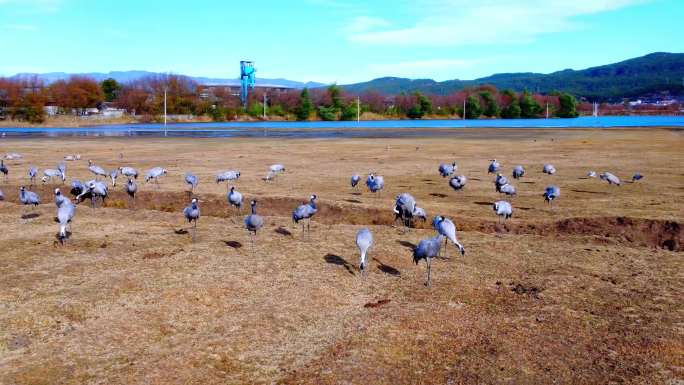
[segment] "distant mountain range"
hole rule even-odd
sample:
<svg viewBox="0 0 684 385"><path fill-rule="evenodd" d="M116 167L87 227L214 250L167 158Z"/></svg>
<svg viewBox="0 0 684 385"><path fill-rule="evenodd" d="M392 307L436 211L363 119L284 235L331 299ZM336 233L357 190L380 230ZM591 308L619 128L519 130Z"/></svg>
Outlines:
<svg viewBox="0 0 684 385"><path fill-rule="evenodd" d="M63 80L75 75L88 77L92 78L98 82L108 78L112 78L121 83L125 83L148 76L164 75L160 73L145 71L131 70L133 71L113 71L106 73L95 72L85 73L67 73L63 72L37 73L20 73L11 77L24 77L37 76L49 84L59 80ZM302 82L289 80L280 78L274 79L261 78L257 77L256 82L256 86L271 86L297 88L297 89L307 87L311 88L324 86L326 84L314 82ZM237 78L232 79L220 78L198 77L188 76L200 84L225 85L239 85L241 81Z"/></svg>
<svg viewBox="0 0 684 385"><path fill-rule="evenodd" d="M501 89L512 89L519 92L524 91L547 93L554 91L562 91L592 100L618 100L625 97L635 97L663 92L668 92L675 95L684 95L684 53L653 53L642 57L635 58L612 64L580 70L568 69L548 74L534 73L503 73L472 80L451 80L439 82L429 79L412 79L392 77L380 78L366 82L346 85L342 86L347 92L356 93L376 91L387 95L418 91L428 94L449 94L467 87L489 84Z"/></svg>

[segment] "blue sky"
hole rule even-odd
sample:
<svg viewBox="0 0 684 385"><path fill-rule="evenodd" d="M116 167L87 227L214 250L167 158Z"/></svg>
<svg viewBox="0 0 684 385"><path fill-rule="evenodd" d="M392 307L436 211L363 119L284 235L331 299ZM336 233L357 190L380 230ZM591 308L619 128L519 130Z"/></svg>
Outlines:
<svg viewBox="0 0 684 385"><path fill-rule="evenodd" d="M348 83L386 76L437 79L471 79L501 72L550 72L567 68L579 69L618 61L656 51L684 52L684 0L415 0L372 1L338 0L241 1L23 0L0 0L0 75L11 75L18 72L106 72L112 70L145 70L204 76L232 78L238 76L240 59L255 60L258 77L281 77L294 80Z"/></svg>

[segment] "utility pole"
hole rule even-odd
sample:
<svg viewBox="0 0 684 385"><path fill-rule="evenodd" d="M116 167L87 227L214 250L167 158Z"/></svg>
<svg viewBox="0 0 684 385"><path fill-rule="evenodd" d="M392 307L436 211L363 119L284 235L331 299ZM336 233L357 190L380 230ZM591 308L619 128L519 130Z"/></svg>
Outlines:
<svg viewBox="0 0 684 385"><path fill-rule="evenodd" d="M465 120L466 112L466 100L464 97L463 106L463 114L462 119Z"/></svg>
<svg viewBox="0 0 684 385"><path fill-rule="evenodd" d="M267 97L265 92L264 91L263 98L263 118L265 121L266 117L266 109Z"/></svg>
<svg viewBox="0 0 684 385"><path fill-rule="evenodd" d="M167 136L167 87L165 84L164 89L164 128L165 136Z"/></svg>
<svg viewBox="0 0 684 385"><path fill-rule="evenodd" d="M550 118L549 117L549 105L547 101L546 106L546 119Z"/></svg>
<svg viewBox="0 0 684 385"><path fill-rule="evenodd" d="M361 97L357 96L357 123L361 122L360 121L360 98Z"/></svg>

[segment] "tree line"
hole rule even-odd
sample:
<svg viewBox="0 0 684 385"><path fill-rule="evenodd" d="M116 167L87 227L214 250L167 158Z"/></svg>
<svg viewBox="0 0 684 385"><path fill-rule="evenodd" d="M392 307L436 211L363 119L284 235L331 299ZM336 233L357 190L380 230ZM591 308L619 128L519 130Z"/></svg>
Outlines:
<svg viewBox="0 0 684 385"><path fill-rule="evenodd" d="M0 117L41 123L45 118L44 106L54 106L59 114L84 114L90 108L101 108L105 105L123 109L144 121L159 119L164 110L164 92L166 91L166 113L206 117L218 121L241 119L249 117L260 118L264 113L270 118L293 120L355 120L358 113L366 119L386 119L460 118L473 119L500 118L541 118L546 116L568 118L591 112L591 108L577 101L574 96L561 92L554 92L546 95L497 89L490 85L471 87L446 95L427 95L416 92L388 96L372 91L355 94L345 92L344 88L334 84L327 87L310 89L270 91L259 88L250 93L248 108L242 108L238 97L227 87L209 87L198 84L192 78L176 75L153 75L122 84L111 78L98 82L88 77L76 76L46 85L38 77L18 78L0 78ZM627 106L613 105L607 110L616 115L625 110Z"/></svg>

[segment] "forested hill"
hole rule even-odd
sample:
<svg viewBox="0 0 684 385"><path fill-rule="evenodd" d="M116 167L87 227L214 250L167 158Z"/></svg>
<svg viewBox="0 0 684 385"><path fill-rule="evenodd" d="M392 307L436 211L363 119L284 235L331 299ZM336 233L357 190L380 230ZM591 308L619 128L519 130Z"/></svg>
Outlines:
<svg viewBox="0 0 684 385"><path fill-rule="evenodd" d="M428 94L446 95L467 87L490 84L500 89L511 89L518 92L526 90L533 92L547 93L553 91L562 91L592 100L617 100L627 97L635 97L665 91L678 95L684 95L684 53L653 53L645 56L631 59L616 63L579 70L568 69L548 74L534 73L503 73L472 80L451 80L439 82L429 79L412 79L392 77L379 78L368 82L344 85L345 90L352 93L360 93L374 91L389 95L417 91Z"/></svg>

